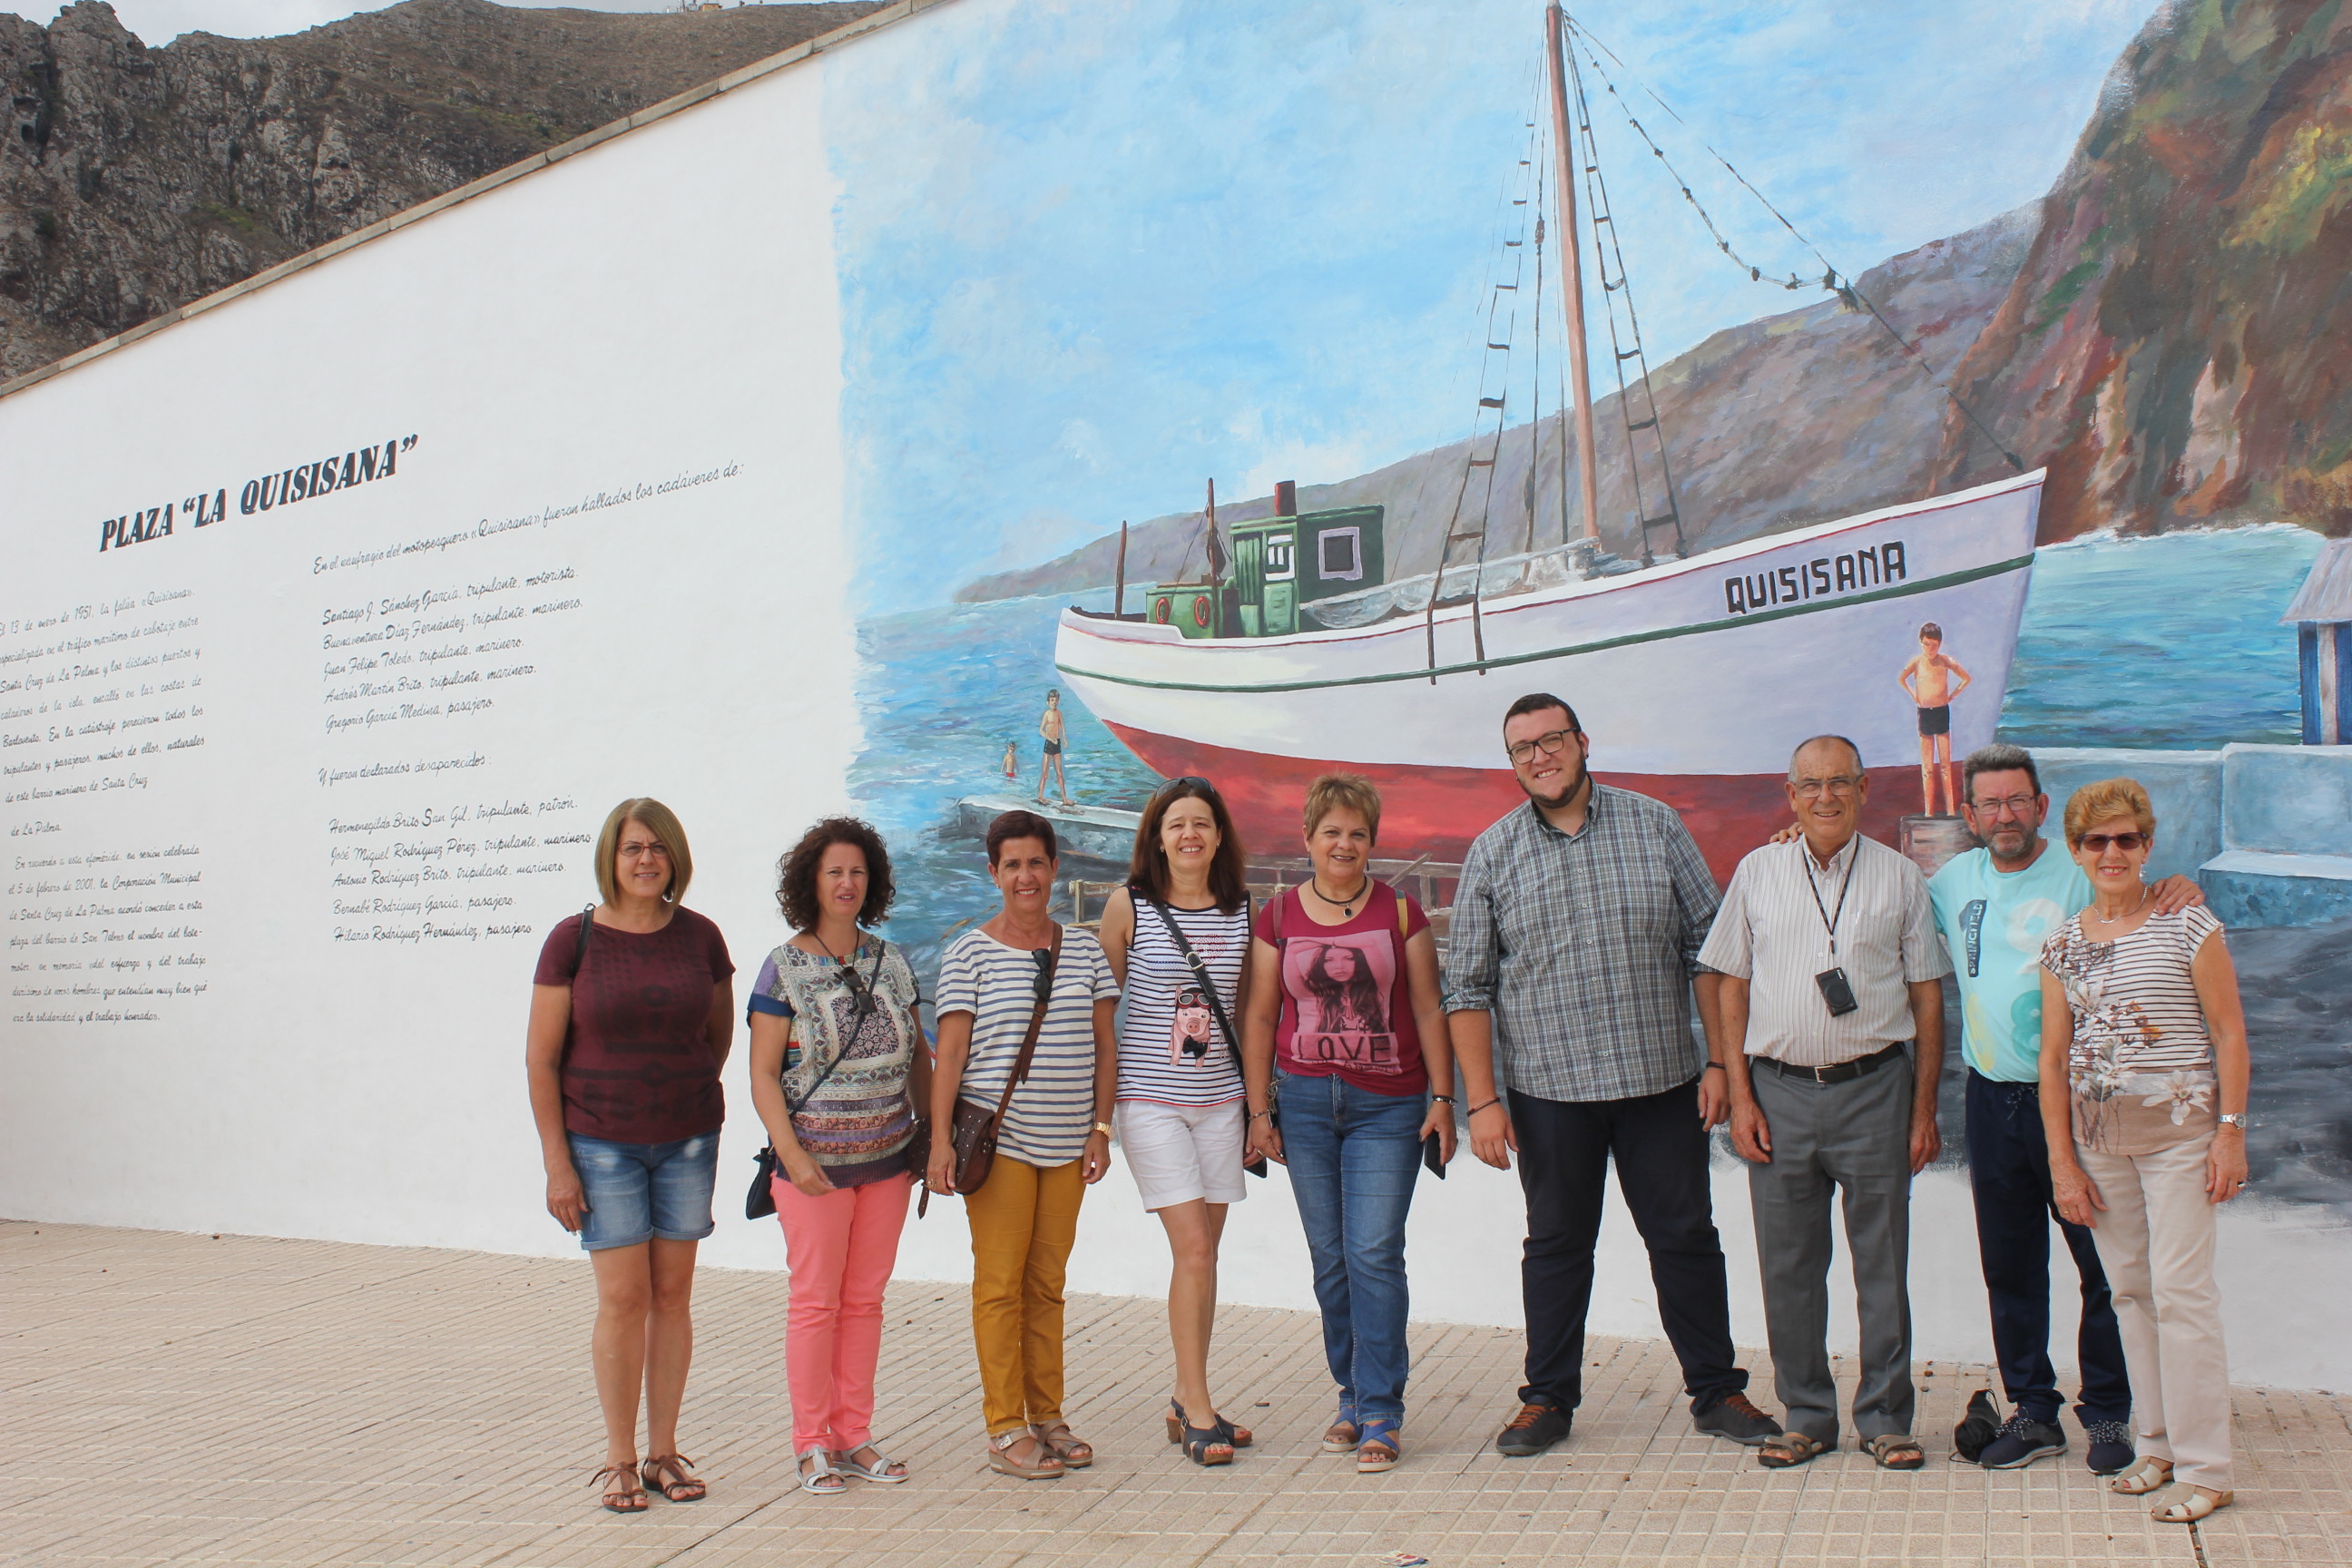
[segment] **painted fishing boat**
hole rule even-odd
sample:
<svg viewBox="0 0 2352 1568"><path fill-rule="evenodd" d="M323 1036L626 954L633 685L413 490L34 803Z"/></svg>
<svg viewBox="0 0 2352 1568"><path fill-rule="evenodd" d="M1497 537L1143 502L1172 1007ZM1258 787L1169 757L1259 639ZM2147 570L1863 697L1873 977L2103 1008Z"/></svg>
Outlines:
<svg viewBox="0 0 2352 1568"><path fill-rule="evenodd" d="M2042 472L1691 553L1675 495L1674 470L1570 37L1577 25L1549 7L1549 158L1534 115L1516 237L1501 238L1473 432L1418 526L1443 529L1434 571L1391 577L1391 520L1378 504L1300 512L1294 484L1277 485L1271 514L1218 527L1213 482L1202 520L1205 568L1200 578L1145 586L1142 612L1125 612L1124 545L1113 612L1065 611L1055 661L1066 686L1141 761L1159 773L1214 779L1254 847L1271 850L1294 839L1305 787L1327 771L1362 773L1382 789L1384 845L1447 859L1522 798L1499 739L1503 711L1520 694L1548 690L1572 703L1591 740L1594 773L1680 809L1718 879L1789 816L1783 786L1793 745L1816 732L1840 732L1856 742L1872 779L1864 829L1895 840L1901 816L1929 810L1923 764L1931 754L1945 782L1969 750L1993 739L2032 568ZM1583 184L1637 521L1630 560L1605 549L1601 535L1577 195ZM1559 544L1537 548L1546 211L1558 217L1558 322L1567 344L1583 528L1571 526L1566 439L1559 440ZM1925 629L1968 680L1948 703L1909 689ZM1499 484L1509 411L1530 397L1520 477ZM1831 269L1820 281L1917 353L1852 282ZM1488 540L1517 537L1515 553L1490 554ZM1523 331L1535 365L1514 372Z"/></svg>

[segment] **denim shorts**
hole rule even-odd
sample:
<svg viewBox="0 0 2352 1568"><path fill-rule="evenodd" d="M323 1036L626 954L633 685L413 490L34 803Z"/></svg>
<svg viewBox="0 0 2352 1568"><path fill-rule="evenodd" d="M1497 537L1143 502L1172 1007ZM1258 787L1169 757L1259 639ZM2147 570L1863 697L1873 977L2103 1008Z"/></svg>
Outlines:
<svg viewBox="0 0 2352 1568"><path fill-rule="evenodd" d="M715 1131L684 1139L651 1144L618 1142L567 1132L567 1138L586 1200L580 1239L583 1249L591 1251L639 1245L654 1237L677 1241L696 1241L711 1235L715 1227L711 1209L719 1134Z"/></svg>

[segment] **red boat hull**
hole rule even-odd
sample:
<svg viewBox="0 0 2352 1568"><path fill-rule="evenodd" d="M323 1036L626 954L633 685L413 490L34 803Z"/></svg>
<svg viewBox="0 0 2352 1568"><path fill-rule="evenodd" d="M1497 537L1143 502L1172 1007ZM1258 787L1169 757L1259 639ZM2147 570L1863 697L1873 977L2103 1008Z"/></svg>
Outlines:
<svg viewBox="0 0 2352 1568"><path fill-rule="evenodd" d="M1381 847L1384 854L1457 862L1477 834L1525 798L1510 770L1402 765L1297 758L1233 750L1110 725L1113 734L1163 778L1194 773L1216 784L1248 847L1265 853L1291 853L1302 839L1301 805L1312 779L1328 773L1349 772L1370 778L1382 795ZM1783 773L1743 775L1646 775L1594 770L1600 781L1662 800L1679 811L1720 885L1727 883L1739 859L1791 820ZM1922 811L1919 770L1915 765L1873 768L1864 830L1894 845L1900 816Z"/></svg>

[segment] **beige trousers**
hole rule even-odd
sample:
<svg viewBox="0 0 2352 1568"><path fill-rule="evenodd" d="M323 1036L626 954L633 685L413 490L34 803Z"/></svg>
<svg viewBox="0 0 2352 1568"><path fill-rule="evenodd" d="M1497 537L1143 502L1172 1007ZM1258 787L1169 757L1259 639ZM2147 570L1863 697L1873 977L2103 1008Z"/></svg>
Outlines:
<svg viewBox="0 0 2352 1568"><path fill-rule="evenodd" d="M2076 1150L2105 1205L2092 1233L2111 1286L2131 1385L2139 1456L2172 1461L2176 1481L2219 1490L2232 1489L2229 1370L2214 1271L2216 1222L2205 1188L2210 1134L2146 1154L2124 1155Z"/></svg>

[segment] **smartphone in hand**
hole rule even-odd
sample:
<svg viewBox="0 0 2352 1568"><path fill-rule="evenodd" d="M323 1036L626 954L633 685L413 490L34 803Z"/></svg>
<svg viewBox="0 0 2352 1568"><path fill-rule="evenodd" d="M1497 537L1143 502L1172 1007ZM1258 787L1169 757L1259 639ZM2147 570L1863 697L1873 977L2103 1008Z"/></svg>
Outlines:
<svg viewBox="0 0 2352 1568"><path fill-rule="evenodd" d="M1433 1131L1424 1137L1422 1142L1422 1158L1423 1165L1433 1174L1442 1180L1446 1176L1446 1170L1439 1134Z"/></svg>

